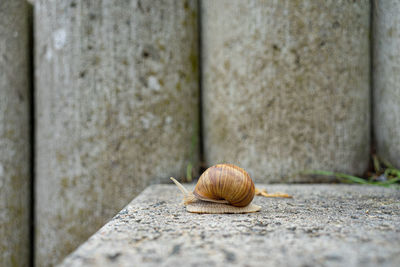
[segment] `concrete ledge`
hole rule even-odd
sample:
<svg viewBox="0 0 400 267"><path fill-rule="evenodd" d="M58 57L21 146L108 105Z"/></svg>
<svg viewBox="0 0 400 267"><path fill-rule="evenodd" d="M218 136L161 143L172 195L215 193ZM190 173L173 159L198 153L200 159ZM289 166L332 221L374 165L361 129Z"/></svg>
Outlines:
<svg viewBox="0 0 400 267"><path fill-rule="evenodd" d="M336 266L400 266L400 190L368 186L340 185L258 185L259 188L267 188L269 192L282 191L292 194L295 199L268 199L256 196L254 203L263 206L261 212L241 215L203 215L188 213L181 204L181 195L174 185L154 185L149 187L136 198L86 242L66 258L60 266L221 266L227 265L248 266L313 266L317 265Z"/></svg>

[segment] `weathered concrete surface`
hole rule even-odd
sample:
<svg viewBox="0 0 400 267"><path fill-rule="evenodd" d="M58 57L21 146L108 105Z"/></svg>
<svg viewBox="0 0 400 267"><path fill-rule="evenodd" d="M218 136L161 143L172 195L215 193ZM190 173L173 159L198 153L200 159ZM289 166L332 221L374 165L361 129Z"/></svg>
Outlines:
<svg viewBox="0 0 400 267"><path fill-rule="evenodd" d="M35 246L37 266L53 265L74 249L100 227L152 181L158 181L168 176L182 177L190 160L196 165L197 147L195 143L198 95L197 52L197 2L167 0L158 2L129 0L95 1L44 1L35 1L36 111L36 242Z"/></svg>
<svg viewBox="0 0 400 267"><path fill-rule="evenodd" d="M400 9L400 2L395 0L389 0L387 1L375 1L374 10L373 41L374 53L373 78L374 84L373 88L374 104L374 130L378 154L393 164L400 169L400 19L399 15Z"/></svg>
<svg viewBox="0 0 400 267"><path fill-rule="evenodd" d="M181 204L182 196L174 185L154 185L149 187L85 243L65 259L61 266L257 266L400 266L400 191L393 189L363 186L337 185L255 185L260 188L268 188L270 192L281 191L293 194L294 199L268 199L256 196L254 203L263 206L259 213L240 215L203 215L188 213Z"/></svg>
<svg viewBox="0 0 400 267"><path fill-rule="evenodd" d="M31 11L25 1L17 0L0 0L0 7L0 266L29 266L29 250L30 240L29 236L30 222L30 187L31 183L30 164L30 73L30 59L29 48Z"/></svg>
<svg viewBox="0 0 400 267"><path fill-rule="evenodd" d="M370 1L295 1L291 0L275 1L210 0L202 2L202 42L204 135L206 163L210 166L220 162L238 163L249 172L256 182L310 181L310 177L296 176L298 172L307 169L319 169L357 174L361 174L366 170L369 156L370 134L370 89L369 60Z"/></svg>

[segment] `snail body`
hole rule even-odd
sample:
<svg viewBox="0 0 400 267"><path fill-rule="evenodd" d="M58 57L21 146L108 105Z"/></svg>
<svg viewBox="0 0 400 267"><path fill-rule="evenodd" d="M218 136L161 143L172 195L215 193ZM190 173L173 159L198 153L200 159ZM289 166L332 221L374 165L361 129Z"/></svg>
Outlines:
<svg viewBox="0 0 400 267"><path fill-rule="evenodd" d="M252 204L251 203L255 194L255 187L252 180L246 171L239 167L231 164L218 164L207 169L200 177L193 192L190 192L171 176L171 179L178 187L184 195L184 204L186 207L187 211L197 213L246 213L259 211L262 207Z"/></svg>

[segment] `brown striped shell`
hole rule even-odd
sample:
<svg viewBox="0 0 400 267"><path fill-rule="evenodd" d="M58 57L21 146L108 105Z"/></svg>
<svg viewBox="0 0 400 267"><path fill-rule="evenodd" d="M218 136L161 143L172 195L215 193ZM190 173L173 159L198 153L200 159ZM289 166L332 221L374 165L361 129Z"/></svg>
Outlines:
<svg viewBox="0 0 400 267"><path fill-rule="evenodd" d="M193 193L195 197L201 200L220 203L226 203L238 207L244 207L250 204L254 197L255 193L255 187L253 182L248 173L241 168L232 164L218 164L207 169L200 177Z"/></svg>
<svg viewBox="0 0 400 267"><path fill-rule="evenodd" d="M189 191L173 177L170 178L177 186L184 196L183 201L187 211L195 213L250 213L260 211L261 207L257 205L250 203L253 199L255 194L255 186L248 173L239 167L231 164L219 164L209 168L201 175L193 193Z"/></svg>

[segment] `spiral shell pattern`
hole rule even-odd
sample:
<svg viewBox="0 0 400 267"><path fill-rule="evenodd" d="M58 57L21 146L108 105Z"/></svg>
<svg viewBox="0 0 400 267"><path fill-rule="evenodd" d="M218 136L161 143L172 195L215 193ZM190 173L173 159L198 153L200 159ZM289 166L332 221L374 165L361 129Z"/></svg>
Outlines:
<svg viewBox="0 0 400 267"><path fill-rule="evenodd" d="M199 199L211 202L225 200L234 206L241 207L247 206L253 199L255 194L255 187L253 182L248 173L241 168L232 164L219 164L209 168L201 175L193 193Z"/></svg>

